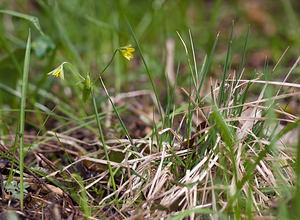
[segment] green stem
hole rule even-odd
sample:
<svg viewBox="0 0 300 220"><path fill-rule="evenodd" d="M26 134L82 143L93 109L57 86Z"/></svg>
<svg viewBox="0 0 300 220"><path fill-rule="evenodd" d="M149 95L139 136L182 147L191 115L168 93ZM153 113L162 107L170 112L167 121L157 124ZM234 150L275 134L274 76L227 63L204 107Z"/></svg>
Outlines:
<svg viewBox="0 0 300 220"><path fill-rule="evenodd" d="M20 122L19 120L20 126L19 134L20 140L20 153L19 151L20 157L20 207L21 211L23 210L24 206L24 202L23 200L24 196L23 175L24 163L23 165L24 159L24 135L25 115L26 96L26 92L28 81L29 65L30 59L31 39L31 33L29 28L29 31L26 48L24 64L23 75L22 86L22 90L20 116Z"/></svg>
<svg viewBox="0 0 300 220"><path fill-rule="evenodd" d="M98 76L94 81L91 86L92 88L93 86L101 75L104 73L111 64L113 61L116 54L119 50L120 49L116 49L114 52L113 56L112 56L110 61L109 62L105 67L98 75Z"/></svg>
<svg viewBox="0 0 300 220"><path fill-rule="evenodd" d="M117 109L109 95L109 94L101 77L101 75L99 78L103 87L108 98L118 118L124 131L126 134L133 148L137 153L138 151L126 127L123 121L122 120L120 115ZM136 153L135 155L139 157Z"/></svg>
<svg viewBox="0 0 300 220"><path fill-rule="evenodd" d="M102 143L105 155L107 161L108 169L109 167L109 172L111 176L112 183L114 191L116 190L116 186L115 184L114 177L108 153L105 142L104 137L102 130L101 124L98 115L98 111L97 106L93 89L91 89L91 91L93 103L96 119L99 131L100 139Z"/></svg>

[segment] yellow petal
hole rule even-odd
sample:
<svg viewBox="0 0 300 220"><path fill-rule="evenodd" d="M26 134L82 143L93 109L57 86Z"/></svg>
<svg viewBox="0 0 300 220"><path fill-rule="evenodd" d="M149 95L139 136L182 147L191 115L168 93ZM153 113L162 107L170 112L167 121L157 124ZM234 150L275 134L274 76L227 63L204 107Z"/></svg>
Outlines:
<svg viewBox="0 0 300 220"><path fill-rule="evenodd" d="M135 48L132 48L130 47L126 50L129 52L134 52L135 50Z"/></svg>
<svg viewBox="0 0 300 220"><path fill-rule="evenodd" d="M132 47L130 46L132 45L127 45L129 46L120 47L120 50L122 54L126 59L130 61L133 57L132 51L133 52L136 50Z"/></svg>
<svg viewBox="0 0 300 220"><path fill-rule="evenodd" d="M58 67L52 71L47 74L50 75L51 75L55 77L61 78L63 81L64 77L63 66L65 63L65 62L63 63Z"/></svg>

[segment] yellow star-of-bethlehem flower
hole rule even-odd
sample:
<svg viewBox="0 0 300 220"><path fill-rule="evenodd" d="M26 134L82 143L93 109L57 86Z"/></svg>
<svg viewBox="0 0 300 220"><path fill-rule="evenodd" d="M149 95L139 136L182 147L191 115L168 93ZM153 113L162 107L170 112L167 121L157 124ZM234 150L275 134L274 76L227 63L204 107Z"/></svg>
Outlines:
<svg viewBox="0 0 300 220"><path fill-rule="evenodd" d="M51 76L62 78L60 79L64 80L64 76L63 65L67 62L65 62L63 63L55 69L52 71L47 74L49 75L53 75Z"/></svg>
<svg viewBox="0 0 300 220"><path fill-rule="evenodd" d="M133 54L132 53L136 50L132 47L130 46L132 45L127 45L129 46L120 47L120 50L122 54L126 59L130 61L133 57Z"/></svg>

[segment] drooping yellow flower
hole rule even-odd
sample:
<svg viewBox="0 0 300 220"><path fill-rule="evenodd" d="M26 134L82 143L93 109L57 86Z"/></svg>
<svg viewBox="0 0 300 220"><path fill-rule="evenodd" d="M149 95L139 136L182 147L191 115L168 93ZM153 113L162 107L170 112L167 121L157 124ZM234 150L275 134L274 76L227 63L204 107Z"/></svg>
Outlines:
<svg viewBox="0 0 300 220"><path fill-rule="evenodd" d="M136 50L132 47L130 46L132 45L127 45L129 46L120 47L120 50L122 54L126 59L130 61L133 57L133 54L132 53Z"/></svg>
<svg viewBox="0 0 300 220"><path fill-rule="evenodd" d="M53 75L51 76L62 78L60 79L64 80L64 76L63 65L67 62L63 62L62 64L52 71L47 74L49 75Z"/></svg>

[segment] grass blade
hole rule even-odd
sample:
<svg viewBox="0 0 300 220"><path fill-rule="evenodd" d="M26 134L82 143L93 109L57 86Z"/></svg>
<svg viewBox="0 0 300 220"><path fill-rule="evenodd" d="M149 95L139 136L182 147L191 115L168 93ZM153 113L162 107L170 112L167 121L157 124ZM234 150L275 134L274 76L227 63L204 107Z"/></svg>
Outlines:
<svg viewBox="0 0 300 220"><path fill-rule="evenodd" d="M138 152L137 148L136 148L130 135L125 125L122 120L118 111L109 95L107 90L101 77L99 77L102 85L109 100L120 122L122 127L128 138L133 148L136 152Z"/></svg>
<svg viewBox="0 0 300 220"><path fill-rule="evenodd" d="M93 105L94 109L97 123L99 131L100 139L102 143L106 159L107 159L107 163L109 170L109 171L111 178L114 191L115 189L116 191L116 186L115 184L114 177L108 153L105 142L104 137L102 130L102 128L99 117L97 106L93 89L91 90Z"/></svg>
<svg viewBox="0 0 300 220"><path fill-rule="evenodd" d="M219 34L220 33L218 33L213 45L213 46L210 53L209 57L207 61L207 63L204 70L203 74L202 74L200 83L198 89L197 94L198 92L198 96L199 95L203 84L207 73L209 69L211 61L212 61L212 58L216 47L217 41L218 43ZM200 102L200 100L197 101Z"/></svg>
<svg viewBox="0 0 300 220"><path fill-rule="evenodd" d="M224 90L225 82L227 74L228 67L228 63L231 52L232 39L233 35L234 23L232 23L232 27L230 35L230 38L228 42L228 44L226 58L223 73L222 77L222 81L219 92L218 99L218 107L220 108L223 101L226 103L226 100L223 100L224 95L225 91Z"/></svg>
<svg viewBox="0 0 300 220"><path fill-rule="evenodd" d="M147 64L145 60L140 46L131 26L129 22L126 17L126 22L128 27L135 42L139 52L147 73L154 93L155 95L159 110L162 121L164 119L163 114L161 106L159 99L158 93L155 86L151 72L150 72Z"/></svg>
<svg viewBox="0 0 300 220"><path fill-rule="evenodd" d="M30 59L31 39L31 34L30 29L29 31L26 48L23 73L22 87L22 91L20 113L20 117L19 121L20 125L19 126L20 128L19 132L20 142L20 206L22 211L24 206L23 200L24 196L23 187L23 168L24 170L23 164L24 160L23 156L24 144L24 136L25 116L26 95L27 86L28 82L28 78Z"/></svg>
<svg viewBox="0 0 300 220"><path fill-rule="evenodd" d="M196 209L186 210L170 218L170 220L180 220L185 218L194 213L195 215L196 213L203 214L214 214L218 215L222 217L221 219L225 219L226 216L223 213L209 209L203 208L200 208Z"/></svg>
<svg viewBox="0 0 300 220"><path fill-rule="evenodd" d="M20 13L15 11L7 10L0 9L0 13L7 14L17 17L24 19L32 23L36 29L40 32L41 35L45 35L44 34L40 26L39 19L37 17L28 15L26 14Z"/></svg>

